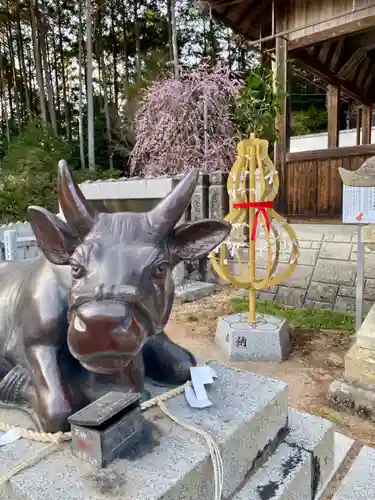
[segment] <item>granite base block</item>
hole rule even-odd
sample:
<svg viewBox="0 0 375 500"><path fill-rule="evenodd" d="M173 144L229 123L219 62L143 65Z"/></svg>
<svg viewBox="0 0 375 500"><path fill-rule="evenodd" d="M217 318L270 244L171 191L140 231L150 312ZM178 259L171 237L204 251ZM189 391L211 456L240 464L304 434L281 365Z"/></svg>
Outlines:
<svg viewBox="0 0 375 500"><path fill-rule="evenodd" d="M275 361L282 361L286 359L290 353L291 349L291 343L289 333L289 326L286 320L267 315L256 314L256 323L252 324L248 322L248 313L241 313L233 315L219 318L216 334L216 343L226 354L229 360L252 360Z"/></svg>
<svg viewBox="0 0 375 500"><path fill-rule="evenodd" d="M250 481L234 496L233 500L262 500L266 499L279 500L304 500L311 499L312 481L312 476L311 469L312 465L311 456L308 452L300 448L292 447L283 442L262 468L260 468Z"/></svg>
<svg viewBox="0 0 375 500"><path fill-rule="evenodd" d="M234 497L234 500L271 500L316 500L324 498L328 485L348 454L353 444L353 440L334 432L334 425L328 421L304 412L289 409L288 432L284 439L275 452L268 460L245 484Z"/></svg>
<svg viewBox="0 0 375 500"><path fill-rule="evenodd" d="M364 446L355 460L350 470L332 500L373 500L375 497L375 484L374 480L375 472L375 449Z"/></svg>
<svg viewBox="0 0 375 500"><path fill-rule="evenodd" d="M157 408L144 411L145 427L144 436L135 447L120 459L113 462L105 469L98 469L72 455L69 443L63 446L57 451L11 478L4 491L0 492L0 498L7 500L90 500L187 500L213 497L213 474L211 458L206 444L202 438L174 423ZM264 456L264 460L268 459L269 450L276 447L286 427L288 410L287 387L284 383L217 364L211 363L218 376L213 386L207 386L207 391L214 406L204 409L193 409L188 406L183 394L165 402L171 413L184 422L198 426L211 434L220 447L224 468L224 498L228 497L244 482L249 470ZM0 476L46 444L19 440L0 449Z"/></svg>
<svg viewBox="0 0 375 500"><path fill-rule="evenodd" d="M292 447L298 447L310 453L312 461L312 485L313 497L324 488L334 468L334 426L330 421L302 412L290 409L288 423L289 427L289 431L285 438L285 442Z"/></svg>
<svg viewBox="0 0 375 500"><path fill-rule="evenodd" d="M215 284L196 281L190 281L176 287L175 292L175 298L182 302L188 302L195 301L212 294L215 292Z"/></svg>
<svg viewBox="0 0 375 500"><path fill-rule="evenodd" d="M354 444L354 440L342 434L335 432L334 435L334 462L333 469L327 479L323 486L317 494L314 500L326 500L330 485L331 481L335 478L336 474L340 474L340 469L346 459Z"/></svg>

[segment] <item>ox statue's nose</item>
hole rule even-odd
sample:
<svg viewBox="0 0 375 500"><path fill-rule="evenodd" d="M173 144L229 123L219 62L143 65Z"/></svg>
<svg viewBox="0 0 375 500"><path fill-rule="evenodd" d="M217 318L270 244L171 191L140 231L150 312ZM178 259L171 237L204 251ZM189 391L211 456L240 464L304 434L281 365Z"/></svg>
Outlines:
<svg viewBox="0 0 375 500"><path fill-rule="evenodd" d="M94 329L98 331L109 331L115 334L126 331L130 326L132 322L132 314L126 304L107 301L99 302L86 303L79 307L76 313L74 324L75 329L81 332Z"/></svg>

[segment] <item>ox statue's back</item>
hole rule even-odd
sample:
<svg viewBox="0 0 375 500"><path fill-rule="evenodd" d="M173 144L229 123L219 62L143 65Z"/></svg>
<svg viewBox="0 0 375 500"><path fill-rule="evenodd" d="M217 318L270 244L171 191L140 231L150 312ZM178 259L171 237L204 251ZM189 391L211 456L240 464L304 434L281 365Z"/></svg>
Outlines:
<svg viewBox="0 0 375 500"><path fill-rule="evenodd" d="M66 222L41 207L29 207L28 216L42 255L32 260L4 262L0 263L0 400L29 406L34 409L44 430L53 432L67 429L69 416L109 390L142 392L145 375L162 384L182 384L190 377L190 367L196 363L191 354L171 341L164 332L172 307L174 297L173 268L179 261L198 259L209 253L230 233L230 225L224 221L208 220L176 226L189 204L197 182L197 172L191 171L164 200L148 213L98 213L90 206L72 177L66 164L63 160L59 165L58 180L59 201Z"/></svg>

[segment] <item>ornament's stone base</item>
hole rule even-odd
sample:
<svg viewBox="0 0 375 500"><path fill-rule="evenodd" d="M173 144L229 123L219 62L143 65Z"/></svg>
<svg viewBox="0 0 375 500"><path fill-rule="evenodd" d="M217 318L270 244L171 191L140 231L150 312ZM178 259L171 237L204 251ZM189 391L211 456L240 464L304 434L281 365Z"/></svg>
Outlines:
<svg viewBox="0 0 375 500"><path fill-rule="evenodd" d="M191 282L186 282L176 287L175 292L175 299L181 302L188 302L195 301L212 294L215 292L215 286L213 283L209 283L194 281L189 281Z"/></svg>
<svg viewBox="0 0 375 500"><path fill-rule="evenodd" d="M248 313L242 313L220 318L218 324L216 332L216 343L227 355L229 360L251 360L274 361L283 361L288 357L291 351L291 343L289 333L289 325L286 320L267 315L257 314L256 319L256 323L252 324L248 322Z"/></svg>

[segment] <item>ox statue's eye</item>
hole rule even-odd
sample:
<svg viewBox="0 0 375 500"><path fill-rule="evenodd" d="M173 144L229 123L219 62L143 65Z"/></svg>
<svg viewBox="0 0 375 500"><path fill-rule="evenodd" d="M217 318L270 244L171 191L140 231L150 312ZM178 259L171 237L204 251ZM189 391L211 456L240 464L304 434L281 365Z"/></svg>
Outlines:
<svg viewBox="0 0 375 500"><path fill-rule="evenodd" d="M154 278L159 280L164 279L166 278L167 274L167 265L163 264L159 264L161 265L156 266L154 270Z"/></svg>
<svg viewBox="0 0 375 500"><path fill-rule="evenodd" d="M79 264L75 262L71 262L71 270L73 278L78 279L84 276L85 272L85 271L84 267Z"/></svg>

